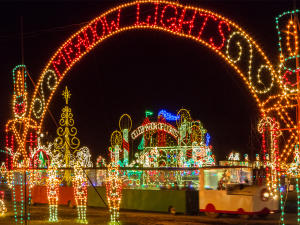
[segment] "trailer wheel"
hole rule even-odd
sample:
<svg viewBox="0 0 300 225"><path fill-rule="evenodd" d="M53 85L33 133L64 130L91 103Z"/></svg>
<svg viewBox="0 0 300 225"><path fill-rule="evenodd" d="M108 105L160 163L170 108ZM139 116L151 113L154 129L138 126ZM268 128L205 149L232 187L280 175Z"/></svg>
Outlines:
<svg viewBox="0 0 300 225"><path fill-rule="evenodd" d="M240 214L240 216L239 214L240 218L247 220L247 219L251 219L253 216L254 215L244 214Z"/></svg>
<svg viewBox="0 0 300 225"><path fill-rule="evenodd" d="M265 218L270 214L258 214L257 216L261 218Z"/></svg>
<svg viewBox="0 0 300 225"><path fill-rule="evenodd" d="M218 218L220 215L220 213L212 212L205 212L205 215L211 218Z"/></svg>
<svg viewBox="0 0 300 225"><path fill-rule="evenodd" d="M72 203L70 199L67 204L69 208L74 208L73 204Z"/></svg>

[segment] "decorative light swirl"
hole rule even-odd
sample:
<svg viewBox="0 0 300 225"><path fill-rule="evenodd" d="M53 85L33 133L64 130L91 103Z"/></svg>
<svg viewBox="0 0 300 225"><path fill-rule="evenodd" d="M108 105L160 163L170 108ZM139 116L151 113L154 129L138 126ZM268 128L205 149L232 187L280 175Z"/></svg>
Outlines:
<svg viewBox="0 0 300 225"><path fill-rule="evenodd" d="M230 62L231 61L235 65L240 62L240 63L244 63L246 62L248 74L248 81L250 85L250 88L254 90L256 93L260 94L264 94L268 92L272 89L274 82L275 78L273 74L272 67L271 69L269 65L266 65L262 64L258 66L258 69L256 75L257 85L256 83L255 85L253 80L254 76L253 69L254 69L253 60L254 55L253 52L253 46L250 41L248 37L244 35L246 34L236 31L231 34L227 40L226 49L226 55ZM263 70L267 70L269 72L270 76L270 83L267 85L265 85L262 79L262 75L261 74ZM238 51L236 56L232 56L232 51L230 51L231 47L234 43L237 47ZM243 48L241 43L242 42L238 40L239 39L243 40L243 42L247 43L248 47L249 50L247 51ZM248 62L245 61L247 60L241 60L245 58L243 57L249 57ZM237 39L236 41L232 40Z"/></svg>
<svg viewBox="0 0 300 225"><path fill-rule="evenodd" d="M45 76L47 79L47 85L48 89L52 91L53 90L56 88L58 79L57 78L56 73L52 70L48 70L47 72L46 70L46 74ZM51 79L53 83L51 85Z"/></svg>

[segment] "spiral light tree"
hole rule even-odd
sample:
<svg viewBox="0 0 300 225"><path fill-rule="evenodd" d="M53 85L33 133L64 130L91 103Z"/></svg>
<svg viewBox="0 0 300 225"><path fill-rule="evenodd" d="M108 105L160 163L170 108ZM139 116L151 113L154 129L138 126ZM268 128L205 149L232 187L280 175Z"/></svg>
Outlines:
<svg viewBox="0 0 300 225"><path fill-rule="evenodd" d="M80 148L80 140L76 137L77 133L77 129L74 124L73 114L70 107L68 106L69 100L71 96L70 92L67 87L66 87L62 94L65 100L66 106L62 109L61 118L59 122L60 127L57 130L57 136L54 141L54 151L52 154L52 162L59 167L69 168L73 168L77 162L80 162L80 166L85 167L92 167L93 165L91 161L91 155L88 148L84 146ZM65 180L69 186L72 183L71 170L66 170L64 174L63 180Z"/></svg>
<svg viewBox="0 0 300 225"><path fill-rule="evenodd" d="M56 164L60 167L70 168L73 160L73 154L77 151L80 145L80 140L76 137L77 133L77 129L73 126L74 122L73 115L70 107L68 106L69 100L71 96L70 92L67 87L66 87L62 94L65 100L66 106L62 109L61 118L59 122L60 126L57 130L58 137L54 139L54 159ZM72 179L70 170L66 170L64 174L64 179L69 185Z"/></svg>

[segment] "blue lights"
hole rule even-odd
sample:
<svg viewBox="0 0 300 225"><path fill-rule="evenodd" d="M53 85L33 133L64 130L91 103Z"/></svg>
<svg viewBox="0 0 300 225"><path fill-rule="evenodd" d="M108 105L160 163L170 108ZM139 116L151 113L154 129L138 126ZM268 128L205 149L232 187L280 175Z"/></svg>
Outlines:
<svg viewBox="0 0 300 225"><path fill-rule="evenodd" d="M170 113L165 110L160 110L158 114L158 116L161 115L163 115L164 118L169 121L175 121L179 119L180 117L181 116L174 115Z"/></svg>
<svg viewBox="0 0 300 225"><path fill-rule="evenodd" d="M210 141L211 137L208 132L207 134L206 132L206 146L209 146Z"/></svg>

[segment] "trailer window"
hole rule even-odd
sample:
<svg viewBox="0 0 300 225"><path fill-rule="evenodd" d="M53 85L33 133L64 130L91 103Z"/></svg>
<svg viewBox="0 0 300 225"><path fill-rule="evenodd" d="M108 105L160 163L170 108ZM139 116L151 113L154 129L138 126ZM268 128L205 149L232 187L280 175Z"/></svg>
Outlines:
<svg viewBox="0 0 300 225"><path fill-rule="evenodd" d="M207 190L217 190L221 178L224 183L225 181L225 185L230 184L247 184L251 185L252 183L251 178L252 174L250 168L229 168L223 169L212 169L204 170L204 188Z"/></svg>
<svg viewBox="0 0 300 225"><path fill-rule="evenodd" d="M208 190L217 190L218 185L218 181L221 179L223 172L222 170L214 169L210 170L204 170L204 188Z"/></svg>

